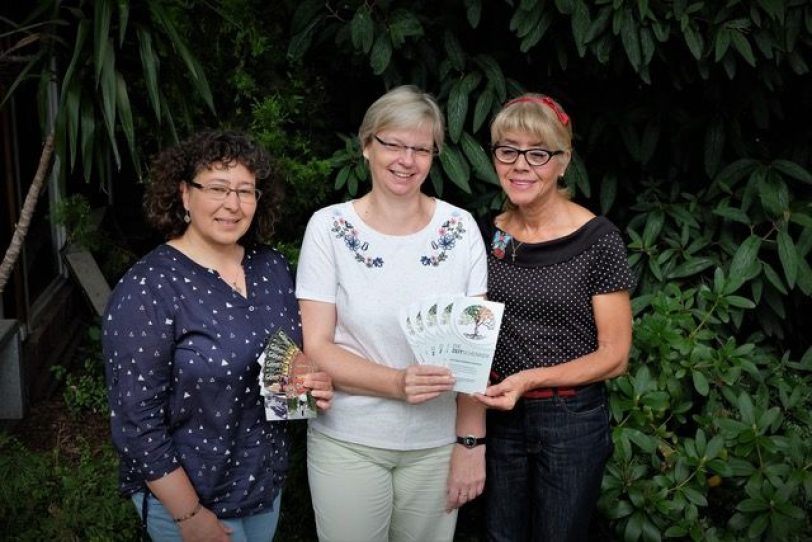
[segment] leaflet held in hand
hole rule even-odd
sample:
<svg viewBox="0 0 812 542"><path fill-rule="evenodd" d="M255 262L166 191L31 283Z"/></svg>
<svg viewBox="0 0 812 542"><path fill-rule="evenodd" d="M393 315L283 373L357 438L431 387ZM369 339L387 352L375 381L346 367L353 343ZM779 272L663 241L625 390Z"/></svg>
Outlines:
<svg viewBox="0 0 812 542"><path fill-rule="evenodd" d="M304 375L315 371L315 367L299 348L282 330L278 330L270 338L257 360L261 367L259 377L260 393L264 399L266 419L270 421L291 420L312 418L317 417L316 402L308 388L304 387L303 382Z"/></svg>
<svg viewBox="0 0 812 542"><path fill-rule="evenodd" d="M504 308L504 304L473 297L459 297L444 296L428 298L401 309L400 324L418 363L446 367L450 369L455 379L454 391L466 393L485 392L501 325Z"/></svg>

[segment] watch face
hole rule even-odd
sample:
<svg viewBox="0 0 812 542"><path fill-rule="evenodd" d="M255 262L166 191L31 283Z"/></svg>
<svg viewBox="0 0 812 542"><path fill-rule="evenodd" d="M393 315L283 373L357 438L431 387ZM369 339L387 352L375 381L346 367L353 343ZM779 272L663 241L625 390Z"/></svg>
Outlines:
<svg viewBox="0 0 812 542"><path fill-rule="evenodd" d="M476 444L476 438L471 436L467 436L463 438L463 445L469 448L473 448Z"/></svg>

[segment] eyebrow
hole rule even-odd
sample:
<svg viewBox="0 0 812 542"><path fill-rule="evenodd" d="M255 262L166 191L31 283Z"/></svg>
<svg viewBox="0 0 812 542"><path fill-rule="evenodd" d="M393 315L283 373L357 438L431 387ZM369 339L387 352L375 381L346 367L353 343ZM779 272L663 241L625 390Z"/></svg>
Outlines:
<svg viewBox="0 0 812 542"><path fill-rule="evenodd" d="M237 181L237 187L244 187L248 186L255 187L255 183L245 180L243 181ZM210 178L209 182L224 184L231 186L228 180L219 178Z"/></svg>

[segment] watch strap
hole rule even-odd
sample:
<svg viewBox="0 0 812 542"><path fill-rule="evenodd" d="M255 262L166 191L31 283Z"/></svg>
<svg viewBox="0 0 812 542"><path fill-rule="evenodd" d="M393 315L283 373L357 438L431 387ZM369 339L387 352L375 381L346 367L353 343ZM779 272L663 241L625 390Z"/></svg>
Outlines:
<svg viewBox="0 0 812 542"><path fill-rule="evenodd" d="M473 448L479 445L482 445L486 443L486 437L476 437L472 435L459 436L458 434L456 442L468 448Z"/></svg>

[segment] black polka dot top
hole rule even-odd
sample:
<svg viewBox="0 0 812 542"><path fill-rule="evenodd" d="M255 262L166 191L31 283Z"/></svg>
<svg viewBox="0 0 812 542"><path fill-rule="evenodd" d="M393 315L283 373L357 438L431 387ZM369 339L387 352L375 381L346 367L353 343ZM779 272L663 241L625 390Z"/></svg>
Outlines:
<svg viewBox="0 0 812 542"><path fill-rule="evenodd" d="M559 239L538 243L517 243L510 235L494 226L492 217L481 223L484 239L491 240L488 255L488 298L506 305L493 365L494 376L503 378L524 369L553 366L589 354L597 349L597 333L592 307L592 296L633 288L635 281L628 264L626 248L618 228L604 217L595 217L573 233Z"/></svg>

